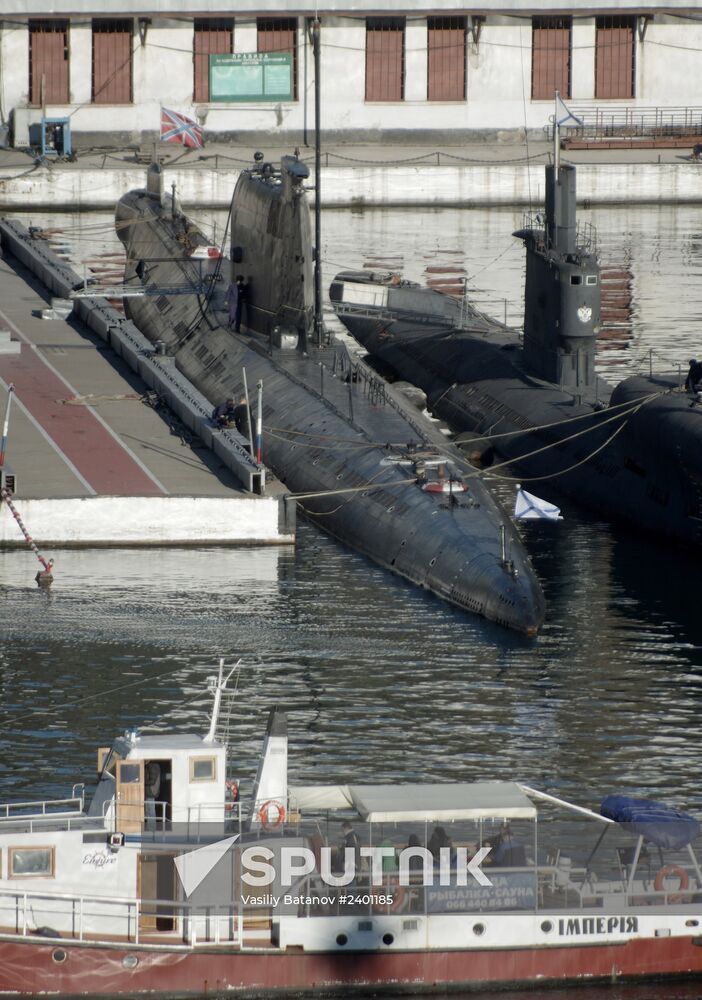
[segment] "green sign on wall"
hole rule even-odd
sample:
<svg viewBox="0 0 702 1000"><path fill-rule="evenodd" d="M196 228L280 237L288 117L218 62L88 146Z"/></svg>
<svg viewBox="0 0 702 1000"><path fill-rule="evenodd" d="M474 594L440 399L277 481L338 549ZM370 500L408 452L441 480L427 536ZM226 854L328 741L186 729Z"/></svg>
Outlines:
<svg viewBox="0 0 702 1000"><path fill-rule="evenodd" d="M245 53L243 54L231 54L209 55L210 102L220 102L289 101L293 99L292 84L292 53Z"/></svg>

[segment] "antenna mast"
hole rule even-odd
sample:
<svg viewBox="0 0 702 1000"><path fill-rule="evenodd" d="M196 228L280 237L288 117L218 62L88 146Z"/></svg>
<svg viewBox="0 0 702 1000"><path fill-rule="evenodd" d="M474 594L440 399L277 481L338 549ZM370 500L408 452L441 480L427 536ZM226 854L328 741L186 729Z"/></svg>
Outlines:
<svg viewBox="0 0 702 1000"><path fill-rule="evenodd" d="M324 338L321 281L321 126L321 108L320 91L321 87L320 70L320 21L316 15L312 25L312 37L314 61L315 122L315 260L314 281L315 339L317 346L321 348Z"/></svg>
<svg viewBox="0 0 702 1000"><path fill-rule="evenodd" d="M238 661L225 678L223 677L224 667L224 658L220 658L218 676L210 678L210 689L214 691L214 700L209 730L204 741L209 743L214 742L217 727L219 720L222 693L225 689L229 680L236 669L240 666L241 660Z"/></svg>

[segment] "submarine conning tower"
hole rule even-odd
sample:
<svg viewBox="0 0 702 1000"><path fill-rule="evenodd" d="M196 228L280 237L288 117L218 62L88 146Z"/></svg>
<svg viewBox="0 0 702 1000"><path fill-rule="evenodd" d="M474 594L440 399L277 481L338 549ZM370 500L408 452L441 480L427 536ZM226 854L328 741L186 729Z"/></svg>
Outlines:
<svg viewBox="0 0 702 1000"><path fill-rule="evenodd" d="M581 390L595 386L595 344L600 322L600 273L594 252L593 239L582 239L576 228L576 203L575 168L571 165L559 166L557 175L554 165L546 165L545 229L528 227L515 234L524 240L527 251L523 354L524 365L528 372L543 380L552 382L577 394Z"/></svg>
<svg viewBox="0 0 702 1000"><path fill-rule="evenodd" d="M301 351L306 350L314 322L312 230L308 205L304 195L304 181L309 177L309 167L295 156L282 156L280 170L263 160L263 154L256 153L254 167L242 171L237 182L232 204L237 206L231 217L231 279L242 277L246 287L243 314L246 328L268 339L272 347L294 342Z"/></svg>

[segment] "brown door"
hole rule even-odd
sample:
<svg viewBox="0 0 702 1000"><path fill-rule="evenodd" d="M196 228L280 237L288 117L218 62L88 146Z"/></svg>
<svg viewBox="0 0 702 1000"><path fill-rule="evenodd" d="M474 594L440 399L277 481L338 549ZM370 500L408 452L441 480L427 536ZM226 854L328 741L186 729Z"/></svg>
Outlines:
<svg viewBox="0 0 702 1000"><path fill-rule="evenodd" d="M596 18L596 80L595 97L599 99L625 99L634 97L634 19L626 17L610 17Z"/></svg>
<svg viewBox="0 0 702 1000"><path fill-rule="evenodd" d="M42 98L46 103L61 104L69 102L69 65L68 22L52 20L29 20L30 103L36 105L42 103Z"/></svg>
<svg viewBox="0 0 702 1000"><path fill-rule="evenodd" d="M92 99L95 104L132 104L132 20L93 19L93 76Z"/></svg>
<svg viewBox="0 0 702 1000"><path fill-rule="evenodd" d="M465 99L466 33L466 21L464 17L429 17L428 22L428 101L461 101Z"/></svg>
<svg viewBox="0 0 702 1000"><path fill-rule="evenodd" d="M116 827L119 832L128 833L141 832L143 828L144 814L144 761L118 761L117 766L117 818Z"/></svg>
<svg viewBox="0 0 702 1000"><path fill-rule="evenodd" d="M177 911L167 903L176 899L176 873L173 854L139 854L137 892L142 904L139 927L141 932L169 932L175 930Z"/></svg>
<svg viewBox="0 0 702 1000"><path fill-rule="evenodd" d="M195 19L194 24L194 93L193 98L195 102L209 102L209 54L230 54L233 50L233 20L209 19Z"/></svg>
<svg viewBox="0 0 702 1000"><path fill-rule="evenodd" d="M561 97L568 99L571 95L571 17L533 17L532 26L532 100L554 100L555 89L559 91Z"/></svg>
<svg viewBox="0 0 702 1000"><path fill-rule="evenodd" d="M404 19L380 18L368 18L366 22L366 86L365 101L376 102L386 101L397 102L404 100L404 59L405 25Z"/></svg>
<svg viewBox="0 0 702 1000"><path fill-rule="evenodd" d="M257 49L259 53L269 52L274 53L279 52L292 54L293 60L293 100L297 100L297 18L257 18Z"/></svg>

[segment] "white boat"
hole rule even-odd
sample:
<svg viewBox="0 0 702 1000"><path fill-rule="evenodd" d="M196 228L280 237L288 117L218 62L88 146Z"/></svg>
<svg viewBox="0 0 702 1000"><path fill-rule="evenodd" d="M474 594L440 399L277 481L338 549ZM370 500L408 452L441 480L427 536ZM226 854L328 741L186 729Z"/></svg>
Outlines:
<svg viewBox="0 0 702 1000"><path fill-rule="evenodd" d="M447 989L696 975L702 971L702 873L692 844L701 829L694 818L655 803L609 796L597 813L513 781L446 784L289 786L285 714L272 710L252 794L242 803L235 745L216 735L227 680L221 662L207 734L127 732L97 752L98 780L91 795L80 783L62 800L0 804L0 992L17 994L198 996L214 992L264 995L283 992L440 991Z"/></svg>

